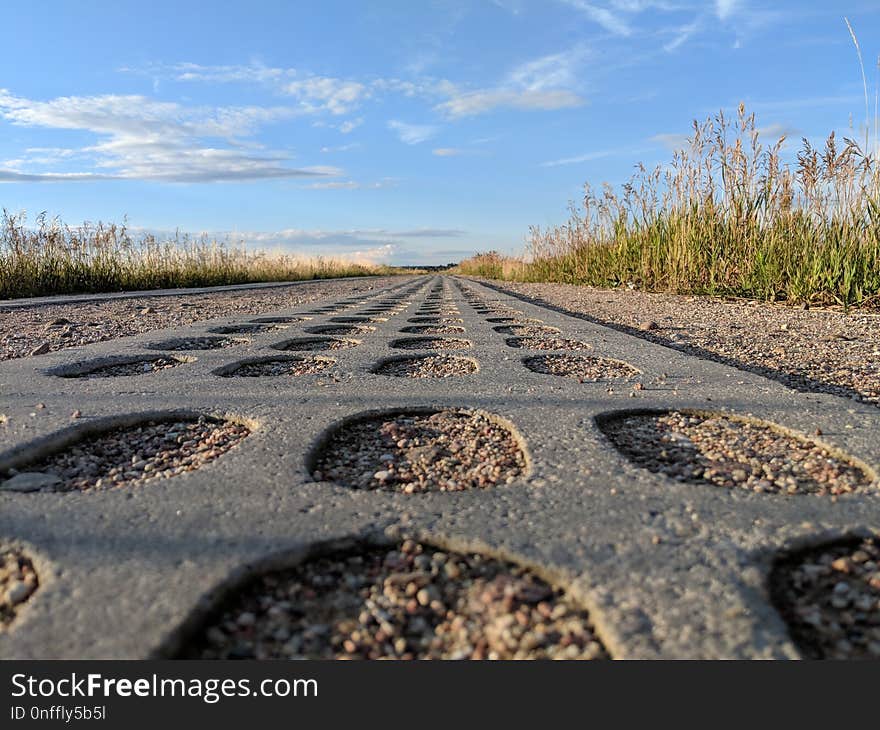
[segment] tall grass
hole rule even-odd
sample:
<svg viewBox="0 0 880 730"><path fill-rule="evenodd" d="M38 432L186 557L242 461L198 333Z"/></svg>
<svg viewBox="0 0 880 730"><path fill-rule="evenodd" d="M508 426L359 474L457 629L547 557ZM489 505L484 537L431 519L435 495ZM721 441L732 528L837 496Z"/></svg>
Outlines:
<svg viewBox="0 0 880 730"><path fill-rule="evenodd" d="M152 235L134 236L125 225L89 224L74 228L40 214L30 227L24 214L14 215L4 209L0 218L0 299L55 294L150 289L312 279L396 273L391 267L327 257L303 257L248 250L201 237L197 239L178 235L163 241Z"/></svg>
<svg viewBox="0 0 880 730"><path fill-rule="evenodd" d="M641 165L619 192L606 185L599 192L586 185L582 206L571 208L568 221L561 225L530 229L527 255L514 259L491 252L461 262L460 273L525 281L551 281L608 286L629 285L655 291L729 295L803 303L864 304L880 295L880 170L877 157L866 153L854 139L838 140L832 132L820 150L804 139L794 162L782 162L783 136L770 146L762 145L754 117L740 105L736 119L730 120L722 112L701 124L695 121L686 148L674 154L671 165L650 170Z"/></svg>

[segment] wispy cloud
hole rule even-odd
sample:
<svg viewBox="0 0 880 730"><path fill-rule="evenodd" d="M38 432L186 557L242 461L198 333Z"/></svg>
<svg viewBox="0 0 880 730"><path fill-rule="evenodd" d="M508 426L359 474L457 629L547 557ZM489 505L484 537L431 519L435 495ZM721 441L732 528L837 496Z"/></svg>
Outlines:
<svg viewBox="0 0 880 730"><path fill-rule="evenodd" d="M0 183L49 182L67 182L90 181L115 179L115 176L92 173L26 173L11 169L0 168Z"/></svg>
<svg viewBox="0 0 880 730"><path fill-rule="evenodd" d="M775 141L782 137L790 138L798 138L804 135L803 130L792 125L781 123L774 123L759 127L756 131L760 136L766 139Z"/></svg>
<svg viewBox="0 0 880 730"><path fill-rule="evenodd" d="M547 55L519 65L512 69L501 83L494 87L475 90L445 89L450 98L436 106L437 110L453 118L457 118L481 114L500 108L508 108L524 110L550 110L581 106L585 100L575 91L579 85L578 72L588 54L584 47L578 46L567 51Z"/></svg>
<svg viewBox="0 0 880 730"><path fill-rule="evenodd" d="M687 134L675 133L659 133L650 137L649 141L659 144L670 150L676 151L690 147L690 139Z"/></svg>
<svg viewBox="0 0 880 730"><path fill-rule="evenodd" d="M343 134L348 134L361 125L364 121L362 117L346 120L335 127Z"/></svg>
<svg viewBox="0 0 880 730"><path fill-rule="evenodd" d="M242 65L205 65L188 62L169 64L152 64L143 68L123 67L120 71L148 75L158 79L163 78L179 82L228 83L258 84L268 86L278 93L294 98L298 103L301 112L314 114L325 112L335 115L345 114L356 108L371 95L371 87L359 81L311 74L294 68L271 67L257 63Z"/></svg>
<svg viewBox="0 0 880 730"><path fill-rule="evenodd" d="M372 190L396 186L397 181L391 178L387 178L379 181L366 183L352 180L316 182L301 186L306 189L321 190Z"/></svg>
<svg viewBox="0 0 880 730"><path fill-rule="evenodd" d="M757 128L757 131L763 142L770 142L775 143L780 137L794 138L803 136L803 131L791 125L780 123L773 123ZM680 133L660 133L650 137L648 141L661 145L671 151L676 151L689 149L691 145L691 136Z"/></svg>
<svg viewBox="0 0 880 730"><path fill-rule="evenodd" d="M628 147L621 147L595 151L576 156L547 161L540 164L541 167L552 167L583 163L604 158L623 155L637 155L642 151Z"/></svg>
<svg viewBox="0 0 880 730"><path fill-rule="evenodd" d="M668 52L672 52L681 46L693 36L701 27L701 19L697 18L693 22L682 25L672 29L673 38L663 46L664 50Z"/></svg>
<svg viewBox="0 0 880 730"><path fill-rule="evenodd" d="M509 72L506 82L511 86L529 91L544 91L558 89L568 89L578 86L578 71L589 54L584 46L577 46L566 51L546 55L519 65Z"/></svg>
<svg viewBox="0 0 880 730"><path fill-rule="evenodd" d="M417 259L432 255L421 248L417 253L407 249L420 239L456 239L467 235L466 231L453 228L434 228L426 227L411 229L357 229L337 230L327 229L285 229L274 231L204 231L199 234L213 239L243 242L255 248L266 249L274 248L279 250L306 255L325 255L385 261L405 255L410 255ZM456 255L448 251L442 252L443 262L459 258L472 252L468 249ZM158 234L171 232L150 231Z"/></svg>
<svg viewBox="0 0 880 730"><path fill-rule="evenodd" d="M396 120L390 120L387 124L388 128L396 132L400 140L406 144L411 145L419 144L427 140L436 135L438 128L432 125L426 125L412 124Z"/></svg>
<svg viewBox="0 0 880 730"><path fill-rule="evenodd" d="M437 148L432 150L432 154L436 156L445 157L460 156L464 151L458 148L446 148Z"/></svg>
<svg viewBox="0 0 880 730"><path fill-rule="evenodd" d="M451 238L464 236L466 231L459 229L437 228L420 228L416 229L402 230L388 232L392 237L401 238Z"/></svg>
<svg viewBox="0 0 880 730"><path fill-rule="evenodd" d="M538 91L518 91L499 89L491 89L464 93L436 107L453 118L478 115L500 108L508 108L524 110L551 110L581 106L585 101L575 93L563 90L542 92Z"/></svg>
<svg viewBox="0 0 880 730"><path fill-rule="evenodd" d="M723 21L729 18L736 10L740 0L715 0L715 11L718 18Z"/></svg>
<svg viewBox="0 0 880 730"><path fill-rule="evenodd" d="M340 153L355 149L361 146L357 141L352 143L335 146L325 146L321 148L321 153Z"/></svg>
<svg viewBox="0 0 880 730"><path fill-rule="evenodd" d="M248 138L261 125L290 117L292 110L282 107L185 107L175 103L158 101L141 96L110 95L86 97L60 97L47 101L38 101L16 96L5 90L0 90L0 117L17 126L86 131L97 136L96 143L82 148L52 152L56 160L66 157L86 160L92 169L71 171L33 169L48 162L42 153L31 154L23 161L32 167L26 171L19 169L14 176L7 171L6 178L35 181L115 179L139 179L172 182L208 182L337 175L342 173L336 168L324 166L294 168L288 166L286 154L265 150Z"/></svg>
<svg viewBox="0 0 880 730"><path fill-rule="evenodd" d="M345 114L357 107L362 100L369 96L369 90L364 84L353 81L347 81L329 77L313 77L302 80L290 82L282 87L282 92L298 99L304 111L312 113L322 111L326 111L334 115L340 115Z"/></svg>
<svg viewBox="0 0 880 730"><path fill-rule="evenodd" d="M610 33L620 36L629 36L632 31L623 14L620 10L628 9L627 4L617 3L615 8L607 8L579 0L562 0L580 11L592 21Z"/></svg>

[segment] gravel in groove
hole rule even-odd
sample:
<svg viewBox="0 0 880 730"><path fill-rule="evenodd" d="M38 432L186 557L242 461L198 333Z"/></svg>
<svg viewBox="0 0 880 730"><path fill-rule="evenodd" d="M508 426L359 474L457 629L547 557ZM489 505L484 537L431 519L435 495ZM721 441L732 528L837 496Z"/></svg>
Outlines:
<svg viewBox="0 0 880 730"><path fill-rule="evenodd" d="M431 354L412 358L401 358L389 360L377 367L374 371L377 374L390 376L416 378L443 378L467 375L476 372L478 368L476 363L471 359L447 355L435 355Z"/></svg>
<svg viewBox="0 0 880 730"><path fill-rule="evenodd" d="M409 494L436 491L459 491L512 482L525 472L526 462L522 449L511 432L480 411L441 410L430 414L407 414L378 416L342 426L332 434L322 449L312 477L357 489L395 491Z"/></svg>
<svg viewBox="0 0 880 730"><path fill-rule="evenodd" d="M221 374L222 377L251 377L274 376L300 376L321 373L334 365L336 361L329 358L316 358L302 357L300 358L278 359L267 360L242 364L234 369Z"/></svg>
<svg viewBox="0 0 880 730"><path fill-rule="evenodd" d="M197 635L194 643L181 652L181 658L203 659L608 659L608 654L594 632L588 613L561 591L520 566L473 553L457 553L407 540L392 548L377 548L316 558L294 568L262 575L246 586Z"/></svg>
<svg viewBox="0 0 880 730"><path fill-rule="evenodd" d="M273 345L273 349L285 351L322 351L348 349L358 346L360 343L356 340L342 338L326 337L303 337L284 341Z"/></svg>
<svg viewBox="0 0 880 730"><path fill-rule="evenodd" d="M804 550L776 563L771 576L771 592L776 607L787 621L793 638L806 657L818 659L880 659L880 540L875 537L842 540Z"/></svg>
<svg viewBox="0 0 880 730"><path fill-rule="evenodd" d="M587 382L615 378L625 378L637 375L638 371L628 364L615 360L597 357L560 354L558 355L544 355L531 357L524 360L524 365L529 369L538 373L574 378L582 382Z"/></svg>
<svg viewBox="0 0 880 730"><path fill-rule="evenodd" d="M146 349L173 351L212 350L246 344L250 341L246 339L217 336L205 336L202 337L178 338L154 342L146 345Z"/></svg>
<svg viewBox="0 0 880 730"><path fill-rule="evenodd" d="M672 411L658 414L630 415L605 422L600 428L621 452L639 466L683 482L712 485L767 493L835 495L867 491L871 483L870 474L830 452L826 447L807 438L788 434L764 424L734 419L722 414L704 414Z"/></svg>
<svg viewBox="0 0 880 730"><path fill-rule="evenodd" d="M536 350L591 350L593 345L577 340L559 337L512 337L505 340L507 345L514 348L518 348Z"/></svg>
<svg viewBox="0 0 880 730"><path fill-rule="evenodd" d="M494 331L504 334L511 335L531 337L550 335L555 335L559 333L560 329L555 327L544 325L504 325L495 327Z"/></svg>
<svg viewBox="0 0 880 730"><path fill-rule="evenodd" d="M89 370L81 373L61 373L60 377L71 378L93 379L139 375L156 372L172 368L184 364L185 360L167 357L159 357L151 359L147 359L126 363L108 365Z"/></svg>
<svg viewBox="0 0 880 730"><path fill-rule="evenodd" d="M251 431L243 424L200 417L194 420L152 421L137 426L118 428L76 443L20 471L41 472L59 477L62 483L48 491L85 491L132 486L194 470L222 455L246 437Z"/></svg>
<svg viewBox="0 0 880 730"><path fill-rule="evenodd" d="M414 325L401 328L401 333L420 334L430 335L433 334L461 334L465 332L465 328L461 326L443 324L441 325Z"/></svg>
<svg viewBox="0 0 880 730"><path fill-rule="evenodd" d="M19 548L7 545L0 545L0 635L7 630L21 608L33 595L38 590L39 582L35 568L30 558Z"/></svg>
<svg viewBox="0 0 880 730"><path fill-rule="evenodd" d="M425 349L436 350L457 350L468 349L472 347L472 343L464 339L432 337L415 337L411 338L404 338L393 341L390 345L396 349L413 350Z"/></svg>
<svg viewBox="0 0 880 730"><path fill-rule="evenodd" d="M321 326L307 327L304 331L315 334L321 334L338 336L368 334L375 331L377 327L366 325L325 325Z"/></svg>
<svg viewBox="0 0 880 730"><path fill-rule="evenodd" d="M283 324L261 323L244 323L240 324L226 325L209 328L208 331L215 334L255 334L288 329L288 325Z"/></svg>

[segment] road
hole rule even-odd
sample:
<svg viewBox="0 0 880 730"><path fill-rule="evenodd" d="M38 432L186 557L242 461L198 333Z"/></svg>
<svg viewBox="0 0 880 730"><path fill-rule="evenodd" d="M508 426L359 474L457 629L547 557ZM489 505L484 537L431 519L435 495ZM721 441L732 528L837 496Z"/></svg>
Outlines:
<svg viewBox="0 0 880 730"><path fill-rule="evenodd" d="M299 562L340 544L361 545L409 537L449 551L477 551L530 567L586 608L606 650L614 658L793 658L802 655L770 595L769 576L775 560L792 549L877 528L880 518L874 471L880 443L877 408L827 394L798 392L776 382L518 299L477 282L446 276L410 277L364 295L262 313L264 318L224 318L0 363L1 411L9 417L0 437L0 470L30 471L39 461L114 428L162 419L207 415L247 426L250 435L196 469L164 478L108 488L0 492L0 540L28 554L41 583L0 638L0 658L140 658L175 653L218 599L258 572ZM616 449L606 427L624 414L658 411L725 412L820 442L870 484L843 494L763 491L680 479L642 467ZM484 412L517 444L523 463L513 478L442 489L428 479L409 494L386 475L354 490L344 476L327 480L320 467L339 427L376 414L429 413L444 409ZM523 360L550 353L588 358L597 380L562 377L528 368ZM328 358L313 374L233 377L239 367L304 367L299 359ZM400 349L401 340L423 337L459 340L455 350ZM425 364L399 362L428 353L446 357L429 363L445 377L396 377L385 372L423 371ZM173 343L202 337L228 338L227 346L209 350L172 350ZM316 351L278 349L331 336L351 346ZM516 336L557 339L549 351L514 347ZM127 377L81 377L108 366L135 372ZM351 326L361 330L324 332L322 328ZM538 329L499 331L508 326Z"/></svg>

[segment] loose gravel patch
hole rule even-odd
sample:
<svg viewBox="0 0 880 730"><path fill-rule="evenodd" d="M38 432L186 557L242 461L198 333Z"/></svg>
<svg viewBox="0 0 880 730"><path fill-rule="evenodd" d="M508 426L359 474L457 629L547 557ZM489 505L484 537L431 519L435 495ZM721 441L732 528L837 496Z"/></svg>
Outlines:
<svg viewBox="0 0 880 730"><path fill-rule="evenodd" d="M526 358L523 363L528 369L538 373L573 378L583 382L597 381L606 379L627 378L638 374L637 370L631 366L620 361L605 358L560 354L562 355L545 355Z"/></svg>
<svg viewBox="0 0 880 730"><path fill-rule="evenodd" d="M478 554L450 552L407 539L395 547L364 549L317 558L291 569L264 574L249 583L200 630L193 643L179 654L182 659L603 659L608 655L595 633L588 613L568 596L523 567Z"/></svg>
<svg viewBox="0 0 880 730"><path fill-rule="evenodd" d="M251 431L243 424L203 417L195 419L168 421L150 421L137 426L118 428L74 444L57 453L17 471L0 484L0 491L82 491L133 486L195 470L225 453L248 435Z"/></svg>
<svg viewBox="0 0 880 730"><path fill-rule="evenodd" d="M762 493L835 495L867 491L871 485L871 475L820 444L805 437L785 433L769 425L736 419L723 414L671 411L662 413L634 414L602 421L600 427L617 449L639 466L684 482L750 490Z"/></svg>
<svg viewBox="0 0 880 730"><path fill-rule="evenodd" d="M777 562L771 576L771 593L774 603L789 625L792 637L806 657L817 659L880 659L880 539L873 537L841 540L805 550Z"/></svg>
<svg viewBox="0 0 880 730"><path fill-rule="evenodd" d="M483 412L475 411L443 410L426 414L391 414L372 417L344 425L333 432L321 449L313 470L313 477L357 489L394 491L409 494L438 491L460 491L475 488L485 488L512 482L524 473L526 466L525 456L513 433Z"/></svg>
<svg viewBox="0 0 880 730"><path fill-rule="evenodd" d="M146 345L146 349L158 350L175 351L210 350L220 349L240 345L248 344L249 340L247 339L218 336L205 336L201 337L177 338L150 343Z"/></svg>
<svg viewBox="0 0 880 730"><path fill-rule="evenodd" d="M494 331L502 334L532 337L538 337L548 335L554 335L560 332L560 328L544 325L505 325L493 327Z"/></svg>
<svg viewBox="0 0 880 730"><path fill-rule="evenodd" d="M347 349L355 347L361 343L358 340L328 337L303 337L283 341L272 345L273 349L285 351L322 351Z"/></svg>
<svg viewBox="0 0 880 730"><path fill-rule="evenodd" d="M39 586L38 576L31 560L20 548L0 545L0 634L6 632L18 613L27 601L31 599Z"/></svg>
<svg viewBox="0 0 880 730"><path fill-rule="evenodd" d="M321 373L333 366L337 361L331 358L313 357L294 357L283 358L266 358L237 365L227 366L218 370L216 374L222 377L252 377L275 376L301 376Z"/></svg>
<svg viewBox="0 0 880 730"><path fill-rule="evenodd" d="M504 340L509 347L534 350L572 350L579 351L593 349L591 344L580 341L566 338L556 337L515 337Z"/></svg>
<svg viewBox="0 0 880 730"><path fill-rule="evenodd" d="M305 328L305 331L315 334L338 335L350 335L365 334L376 331L376 327L365 325L326 325Z"/></svg>
<svg viewBox="0 0 880 730"><path fill-rule="evenodd" d="M465 332L465 327L454 325L443 324L441 325L420 325L406 326L400 329L400 332L414 334L460 334Z"/></svg>
<svg viewBox="0 0 880 730"><path fill-rule="evenodd" d="M429 349L432 350L457 350L468 349L472 347L472 343L464 339L433 337L414 337L394 340L388 344L392 347L397 349L412 350Z"/></svg>
<svg viewBox="0 0 880 730"><path fill-rule="evenodd" d="M59 377L81 379L92 379L131 376L147 374L176 367L190 361L182 358L166 357L150 357L152 358L127 359L122 362L90 365L85 363L59 369L52 372Z"/></svg>
<svg viewBox="0 0 880 730"><path fill-rule="evenodd" d="M287 329L287 325L266 323L245 323L243 324L229 325L210 328L208 331L215 334L252 334Z"/></svg>
<svg viewBox="0 0 880 730"><path fill-rule="evenodd" d="M444 378L468 375L477 371L478 367L476 362L468 358L432 354L410 358L404 357L389 359L375 368L373 372L377 374L397 377L420 378Z"/></svg>

